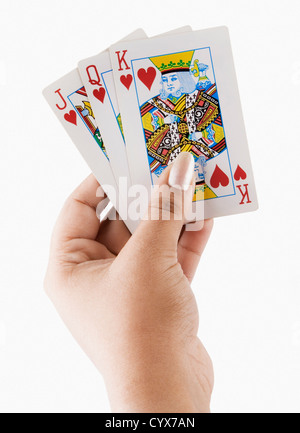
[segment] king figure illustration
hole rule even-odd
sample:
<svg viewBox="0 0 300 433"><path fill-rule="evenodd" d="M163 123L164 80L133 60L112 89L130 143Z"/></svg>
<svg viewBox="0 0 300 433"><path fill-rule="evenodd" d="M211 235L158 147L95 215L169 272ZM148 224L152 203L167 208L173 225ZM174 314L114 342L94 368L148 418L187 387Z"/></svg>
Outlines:
<svg viewBox="0 0 300 433"><path fill-rule="evenodd" d="M165 167L173 161L182 152L189 152L194 156L196 165L196 184L205 186L205 198L215 197L214 193L207 186L205 180L205 166L207 161L217 156L226 149L226 145L216 85L207 76L208 66L196 60L192 63L195 51L189 51L149 58L161 74L161 86L160 93L143 104L140 108L148 153L149 163L152 174L159 176Z"/></svg>

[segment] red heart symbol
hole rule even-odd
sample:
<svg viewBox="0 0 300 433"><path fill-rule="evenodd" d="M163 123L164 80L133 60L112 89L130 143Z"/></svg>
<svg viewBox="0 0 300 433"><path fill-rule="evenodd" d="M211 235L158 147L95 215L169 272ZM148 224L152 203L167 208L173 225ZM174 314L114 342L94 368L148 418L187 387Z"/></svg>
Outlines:
<svg viewBox="0 0 300 433"><path fill-rule="evenodd" d="M229 182L229 177L220 169L218 165L216 165L216 167L210 181L210 183L213 188L217 188L221 185L224 187L228 186Z"/></svg>
<svg viewBox="0 0 300 433"><path fill-rule="evenodd" d="M128 76L122 75L120 78L121 83L129 90L133 80L133 78L131 74L126 75Z"/></svg>
<svg viewBox="0 0 300 433"><path fill-rule="evenodd" d="M142 82L149 90L150 92L153 83L156 77L156 71L153 67L149 67L146 72L145 68L144 70L143 68L138 71L138 76L139 78Z"/></svg>
<svg viewBox="0 0 300 433"><path fill-rule="evenodd" d="M102 87L98 89L95 89L93 92L94 97L100 101L102 104L104 101L104 100L106 92L104 88Z"/></svg>
<svg viewBox="0 0 300 433"><path fill-rule="evenodd" d="M234 175L234 179L237 181L241 180L239 179L245 180L247 177L247 175L245 171L238 165L236 171Z"/></svg>
<svg viewBox="0 0 300 433"><path fill-rule="evenodd" d="M73 110L69 111L71 112L65 114L64 117L66 121L75 125L77 125L77 116L75 111Z"/></svg>

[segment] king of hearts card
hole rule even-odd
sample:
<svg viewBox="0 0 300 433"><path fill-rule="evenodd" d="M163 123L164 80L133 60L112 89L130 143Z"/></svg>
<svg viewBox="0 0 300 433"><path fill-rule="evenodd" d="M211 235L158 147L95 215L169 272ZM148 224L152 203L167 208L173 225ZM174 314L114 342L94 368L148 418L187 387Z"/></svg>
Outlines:
<svg viewBox="0 0 300 433"><path fill-rule="evenodd" d="M200 202L205 202L205 218L245 212L257 209L256 194L233 61L228 30L224 27L195 32L191 32L181 36L170 36L150 41L124 43L113 46L110 51L127 148L129 165L133 183L143 184L149 187L156 184L161 173L182 152L189 152L194 156L195 165L196 188L194 198L194 209L200 208Z"/></svg>

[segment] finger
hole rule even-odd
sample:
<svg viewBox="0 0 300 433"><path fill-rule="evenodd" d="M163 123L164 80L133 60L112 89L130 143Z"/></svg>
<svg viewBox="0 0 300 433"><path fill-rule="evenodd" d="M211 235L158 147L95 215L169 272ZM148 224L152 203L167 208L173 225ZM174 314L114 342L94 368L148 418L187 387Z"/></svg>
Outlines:
<svg viewBox="0 0 300 433"><path fill-rule="evenodd" d="M72 262L75 254L74 262L78 261L78 251L80 257L90 257L90 259L97 259L111 257L106 248L95 242L99 231L100 223L96 211L97 207L106 197L103 191L99 186L99 184L93 175L90 175L71 195L67 200L61 212L55 227L52 240L52 248L68 254Z"/></svg>
<svg viewBox="0 0 300 433"><path fill-rule="evenodd" d="M120 218L117 213L115 220L111 220L108 215L108 217L105 221L101 222L100 228L97 239L100 243L107 247L108 250L117 256L119 253L131 237L131 234L125 224Z"/></svg>
<svg viewBox="0 0 300 433"><path fill-rule="evenodd" d="M186 152L182 152L177 158L173 164L166 169L160 178L159 188L154 189L151 199L147 217L140 224L137 230L132 237L132 241L138 245L146 245L149 252L163 251L165 256L171 254L177 259L177 249L178 241L182 228L185 223L185 214L191 209L194 192L194 159L192 155Z"/></svg>
<svg viewBox="0 0 300 433"><path fill-rule="evenodd" d="M98 204L106 198L105 193L100 199L99 194L99 184L93 175L90 175L70 196L67 200L60 214L55 228L56 234L60 239L74 239L78 238L95 240L97 236L100 225L100 222L97 216L96 211Z"/></svg>
<svg viewBox="0 0 300 433"><path fill-rule="evenodd" d="M191 282L194 276L203 252L208 241L213 227L213 220L211 219L205 221L201 230L197 231L184 231L179 241L178 248L178 260L181 265L183 271L186 276L189 280Z"/></svg>

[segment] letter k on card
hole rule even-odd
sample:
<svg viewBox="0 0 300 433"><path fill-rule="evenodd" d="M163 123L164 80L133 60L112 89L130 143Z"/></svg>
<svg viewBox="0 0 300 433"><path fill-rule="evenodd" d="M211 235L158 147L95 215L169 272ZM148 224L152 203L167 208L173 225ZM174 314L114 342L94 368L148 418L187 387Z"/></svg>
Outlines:
<svg viewBox="0 0 300 433"><path fill-rule="evenodd" d="M127 158L133 185L145 185L149 193L167 166L182 152L189 152L194 157L195 165L196 188L193 203L194 219L203 219L203 203L205 219L257 210L258 206L254 181L233 61L228 29L223 26L211 29L170 35L150 39L120 42L110 48L114 76L126 145Z"/></svg>

